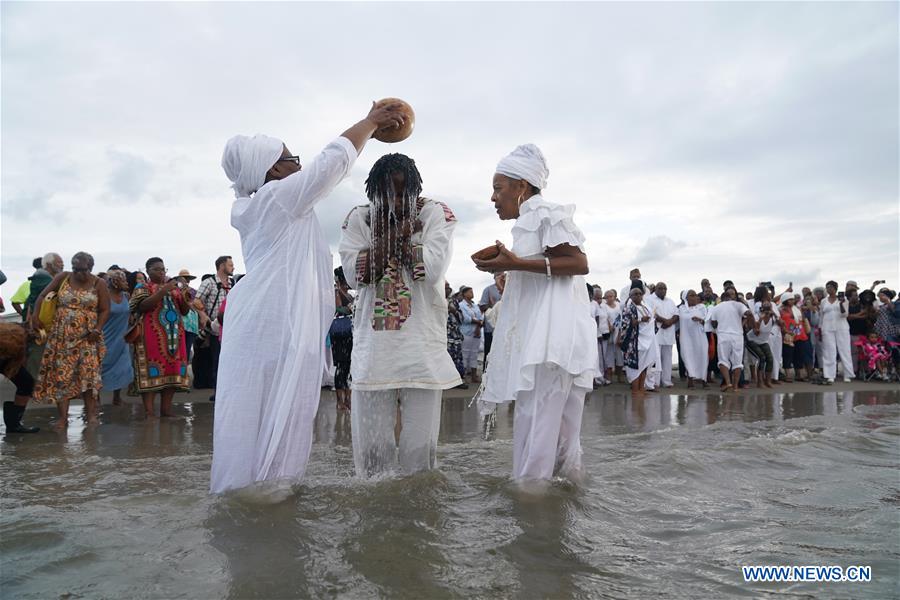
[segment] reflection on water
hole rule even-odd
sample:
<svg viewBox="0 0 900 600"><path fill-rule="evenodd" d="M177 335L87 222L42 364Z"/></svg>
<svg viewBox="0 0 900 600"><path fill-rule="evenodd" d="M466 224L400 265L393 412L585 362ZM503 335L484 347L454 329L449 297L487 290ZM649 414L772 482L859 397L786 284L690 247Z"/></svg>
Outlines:
<svg viewBox="0 0 900 600"><path fill-rule="evenodd" d="M512 411L501 409L494 441L480 440L478 413L459 398L443 403L438 471L362 482L353 478L349 414L335 411L333 397L325 395L314 425L315 441L307 478L295 496L273 506L207 496L213 405L177 404L178 420L140 421L136 405L105 406L102 426L88 428L76 417L66 433L6 436L0 445L4 489L0 517L0 588L3 598L92 597L204 598L365 597L716 597L789 592L810 597L895 597L898 583L898 443L900 439L900 393L882 390L814 393L650 395L641 400L606 390L595 392L586 404L582 436L589 479L580 487L561 480L539 489L510 483ZM875 580L868 584L745 584L740 577L741 564L871 564ZM52 411L31 411L28 420L46 428Z"/></svg>

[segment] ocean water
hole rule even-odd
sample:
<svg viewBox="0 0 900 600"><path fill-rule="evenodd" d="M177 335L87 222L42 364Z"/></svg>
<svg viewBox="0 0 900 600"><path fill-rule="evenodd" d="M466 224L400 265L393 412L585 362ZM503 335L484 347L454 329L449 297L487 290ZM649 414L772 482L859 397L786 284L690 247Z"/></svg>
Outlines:
<svg viewBox="0 0 900 600"><path fill-rule="evenodd" d="M652 395L641 401L607 389L593 393L585 407L582 436L587 479L578 485L561 479L539 489L510 482L512 414L502 407L494 440L482 441L477 413L461 399L444 400L437 471L409 476L394 474L366 482L353 476L349 415L335 411L333 395L325 392L315 426L316 438L306 479L293 496L275 504L207 495L214 407L206 402L175 405L180 419L149 423L135 418L136 406L104 407L103 425L86 429L77 418L64 434L9 435L0 439L3 491L0 527L0 593L3 598L647 598L804 597L827 598L888 598L900 595L900 393L896 390L731 395ZM871 565L873 576L869 583L744 583L741 565ZM30 411L26 420L47 428L51 411Z"/></svg>

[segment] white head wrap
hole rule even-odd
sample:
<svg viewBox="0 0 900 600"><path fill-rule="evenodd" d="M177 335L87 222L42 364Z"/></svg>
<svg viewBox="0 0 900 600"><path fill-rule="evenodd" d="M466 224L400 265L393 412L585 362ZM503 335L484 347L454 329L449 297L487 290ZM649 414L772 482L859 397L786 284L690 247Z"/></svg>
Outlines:
<svg viewBox="0 0 900 600"><path fill-rule="evenodd" d="M545 158L540 149L535 144L525 144L517 147L512 153L501 159L496 168L496 172L511 178L524 180L540 190L546 189L549 172Z"/></svg>
<svg viewBox="0 0 900 600"><path fill-rule="evenodd" d="M266 173L275 163L282 154L284 145L281 140L260 134L251 137L238 135L231 138L226 144L222 159L222 166L228 178L232 183L236 198L248 197L259 189L265 182Z"/></svg>
<svg viewBox="0 0 900 600"><path fill-rule="evenodd" d="M794 296L792 293L786 292L780 296L780 303L783 304L788 300L792 300L796 298Z"/></svg>
<svg viewBox="0 0 900 600"><path fill-rule="evenodd" d="M686 303L689 290L683 290L680 294L681 301L684 303Z"/></svg>

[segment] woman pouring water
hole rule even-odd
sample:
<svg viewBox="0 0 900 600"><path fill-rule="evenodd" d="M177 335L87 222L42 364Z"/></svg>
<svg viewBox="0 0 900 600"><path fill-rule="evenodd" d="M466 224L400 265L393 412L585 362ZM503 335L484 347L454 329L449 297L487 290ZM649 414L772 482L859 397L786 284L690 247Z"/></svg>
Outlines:
<svg viewBox="0 0 900 600"><path fill-rule="evenodd" d="M518 147L498 164L493 180L492 201L501 220L515 220L512 230L513 244L509 249L497 241L494 259L473 258L480 271L508 272L502 311L495 328L490 363L485 375L481 403L484 412L492 411L496 404L515 400L513 470L514 479L548 479L555 475L577 478L581 473L580 431L584 401L598 373L598 353L593 320L581 276L589 272L583 234L573 221L575 205L561 205L545 200L540 192L546 187L549 174L545 159L538 146L528 144Z"/></svg>

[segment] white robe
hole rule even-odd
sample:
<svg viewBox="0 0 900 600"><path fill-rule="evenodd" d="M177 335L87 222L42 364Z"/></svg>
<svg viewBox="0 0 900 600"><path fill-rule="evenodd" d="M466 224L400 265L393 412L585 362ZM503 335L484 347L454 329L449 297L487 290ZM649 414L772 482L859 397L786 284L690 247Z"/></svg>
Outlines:
<svg viewBox="0 0 900 600"><path fill-rule="evenodd" d="M689 377L695 379L706 380L708 368L708 342L703 324L693 321L694 316L707 320L707 307L702 304L698 304L692 307L685 304L679 307L680 347L681 357Z"/></svg>
<svg viewBox="0 0 900 600"><path fill-rule="evenodd" d="M231 224L239 231L247 274L229 293L227 323L220 356L214 426L214 449L210 490L214 494L263 482L279 489L288 488L303 477L310 451L325 362L325 340L334 312L333 274L330 250L313 210L316 203L330 193L349 172L359 153L350 141L340 136L299 172L266 184L250 198L238 198L231 209Z"/></svg>
<svg viewBox="0 0 900 600"><path fill-rule="evenodd" d="M399 330L375 331L372 323L375 294L374 286L360 283L357 279L357 260L361 252L370 250L371 230L365 219L369 213L369 205L354 208L346 219L339 248L343 269L349 285L359 291L355 307L351 376L353 389L368 391L407 388L440 390L453 388L462 382L447 349L447 304L444 294L444 278L452 258L452 236L457 220L446 206L439 202L427 199L419 213L423 231L412 234L411 243L422 248L421 278L414 280L411 272L404 271L404 280L410 290L411 300L410 314Z"/></svg>
<svg viewBox="0 0 900 600"><path fill-rule="evenodd" d="M500 403L516 400L518 393L534 389L537 370L539 366L556 367L573 376L572 386L586 394L593 389L593 380L598 374L597 326L590 315L590 307L582 277L560 276L547 277L542 273L509 271L503 297L503 308L494 331L490 360L484 379L484 392L481 399L487 404L487 410L493 410L491 403ZM520 206L520 215L512 228L513 242L511 252L524 259L542 259L546 248L567 244L584 250L584 236L573 220L575 205L561 205L549 202L539 195L534 195Z"/></svg>

